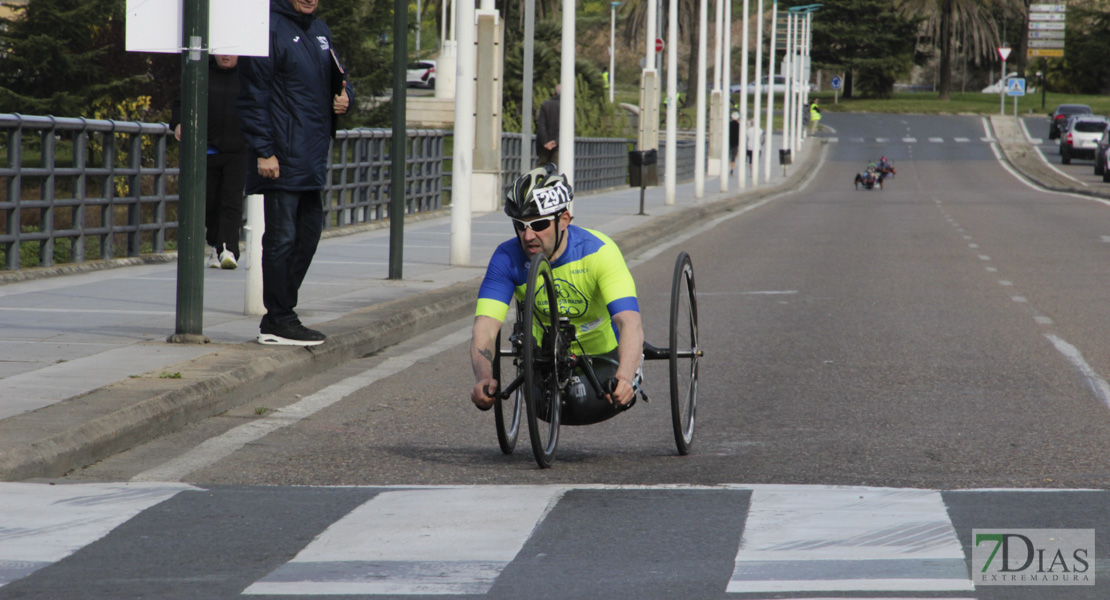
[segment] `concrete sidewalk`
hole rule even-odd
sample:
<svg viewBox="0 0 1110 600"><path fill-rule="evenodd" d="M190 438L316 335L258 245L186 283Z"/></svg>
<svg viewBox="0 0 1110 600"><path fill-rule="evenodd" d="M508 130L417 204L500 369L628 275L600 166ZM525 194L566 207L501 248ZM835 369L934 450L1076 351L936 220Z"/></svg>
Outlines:
<svg viewBox="0 0 1110 600"><path fill-rule="evenodd" d="M245 270L205 269L203 332L212 342L204 345L169 344L164 340L174 332L176 319L176 261L97 270L98 264L67 266L65 276L38 278L30 271L0 276L0 481L58 476L230 408L300 378L374 352L412 336L474 313L477 288L495 246L513 235L501 212L474 216L470 266L449 266L450 220L447 210L430 215L405 218L403 281L388 280L389 228L380 226L325 235L301 291L298 311L305 324L328 333L327 343L310 348L265 346L255 343L260 317L244 315ZM663 187L648 188L645 199L647 216L639 216L640 191L626 188L576 196L575 223L610 234L628 258L651 248L655 243L724 212L795 187L816 168L823 156L825 145L813 138L807 140L786 177L776 164L770 181L739 192L733 178L730 193L721 193L719 178L706 179L704 199L695 199L693 182L678 185L675 205L665 207ZM773 136L771 150L776 157L781 137Z"/></svg>

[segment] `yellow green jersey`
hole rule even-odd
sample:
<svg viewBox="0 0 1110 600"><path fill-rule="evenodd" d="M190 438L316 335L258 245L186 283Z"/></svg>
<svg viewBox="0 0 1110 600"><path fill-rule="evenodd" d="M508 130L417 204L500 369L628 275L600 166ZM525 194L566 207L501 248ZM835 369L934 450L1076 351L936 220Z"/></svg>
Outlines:
<svg viewBox="0 0 1110 600"><path fill-rule="evenodd" d="M570 317L583 351L591 355L601 355L617 348L618 334L611 317L626 310L639 311L634 281L619 249L611 239L599 232L570 225L567 230L566 249L552 265L557 297L561 313ZM518 239L514 238L501 244L492 256L479 292L476 314L504 321L513 296L523 303L530 263ZM546 302L539 302L537 308L540 312L546 312Z"/></svg>

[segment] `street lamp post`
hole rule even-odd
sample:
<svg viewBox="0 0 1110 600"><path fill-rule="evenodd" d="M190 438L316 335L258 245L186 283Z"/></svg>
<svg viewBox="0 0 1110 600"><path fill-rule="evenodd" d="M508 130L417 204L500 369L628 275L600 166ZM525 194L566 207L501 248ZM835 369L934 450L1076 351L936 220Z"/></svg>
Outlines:
<svg viewBox="0 0 1110 600"><path fill-rule="evenodd" d="M611 4L611 25L610 56L607 85L609 89L609 99L610 103L614 103L615 73L615 9L623 3L614 1L609 4Z"/></svg>
<svg viewBox="0 0 1110 600"><path fill-rule="evenodd" d="M810 4L787 9L794 16L794 30L790 37L793 44L791 55L792 65L790 78L797 87L795 100L791 109L793 122L790 145L792 149L800 149L803 132L803 111L808 110L808 77L803 78L808 61L812 29L812 14L821 8L823 4Z"/></svg>

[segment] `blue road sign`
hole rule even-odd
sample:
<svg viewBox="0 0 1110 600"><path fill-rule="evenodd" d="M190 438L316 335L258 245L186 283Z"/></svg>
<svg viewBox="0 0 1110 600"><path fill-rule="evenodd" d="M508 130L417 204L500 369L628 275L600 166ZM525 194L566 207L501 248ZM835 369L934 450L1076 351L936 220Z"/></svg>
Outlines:
<svg viewBox="0 0 1110 600"><path fill-rule="evenodd" d="M842 81L839 76L833 76L830 81L831 87L835 90L839 90L841 87Z"/></svg>
<svg viewBox="0 0 1110 600"><path fill-rule="evenodd" d="M1026 82L1024 78L1012 78L1007 81L1007 96L1025 96Z"/></svg>

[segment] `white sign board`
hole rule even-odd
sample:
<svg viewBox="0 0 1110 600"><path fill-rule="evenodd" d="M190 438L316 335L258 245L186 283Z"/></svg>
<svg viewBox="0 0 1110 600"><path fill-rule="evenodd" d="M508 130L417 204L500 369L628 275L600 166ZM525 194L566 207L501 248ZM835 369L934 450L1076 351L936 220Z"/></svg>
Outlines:
<svg viewBox="0 0 1110 600"><path fill-rule="evenodd" d="M1002 62L1006 62L1011 52L1011 48L1007 47L998 47L997 50Z"/></svg>
<svg viewBox="0 0 1110 600"><path fill-rule="evenodd" d="M269 0L219 0L210 2L209 15L209 53L214 54L230 54L242 56L267 56L269 51ZM180 53L185 46L182 42L183 18L183 0L126 0L126 50L136 52Z"/></svg>

